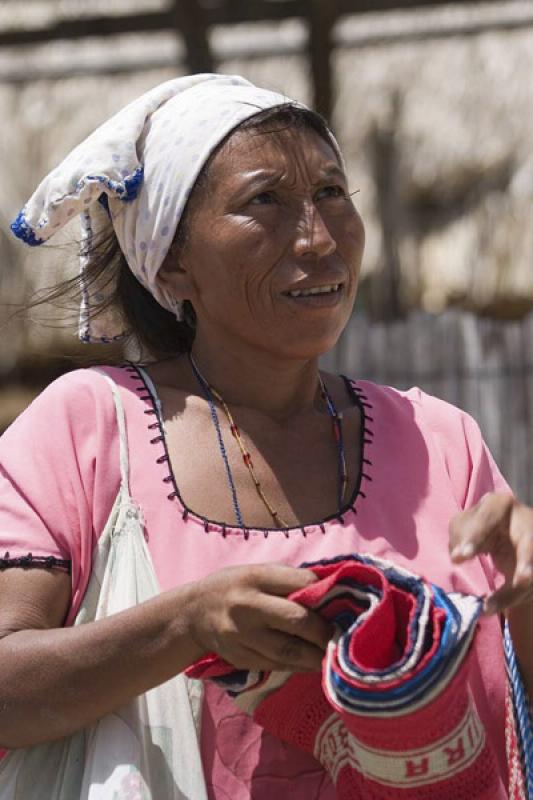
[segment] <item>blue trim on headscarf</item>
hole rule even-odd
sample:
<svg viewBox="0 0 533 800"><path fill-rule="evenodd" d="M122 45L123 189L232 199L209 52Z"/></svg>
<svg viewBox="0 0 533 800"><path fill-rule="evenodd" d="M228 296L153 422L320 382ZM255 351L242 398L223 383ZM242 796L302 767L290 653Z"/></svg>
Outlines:
<svg viewBox="0 0 533 800"><path fill-rule="evenodd" d="M126 195L119 198L125 202L128 202L136 198L141 184L144 177L144 170L143 166L139 166L135 171L132 176L124 180L124 184Z"/></svg>
<svg viewBox="0 0 533 800"><path fill-rule="evenodd" d="M38 246L44 243L45 239L39 239L35 234L34 230L27 221L25 215L25 206L19 213L15 220L11 224L11 229L15 236L30 246Z"/></svg>
<svg viewBox="0 0 533 800"><path fill-rule="evenodd" d="M144 168L140 165L132 175L126 178L121 182L113 180L104 175L94 174L90 174L83 177L78 183L75 191L79 191L86 181L98 181L109 190L108 191L117 196L122 202L130 202L136 198L141 184L144 177Z"/></svg>
<svg viewBox="0 0 533 800"><path fill-rule="evenodd" d="M124 202L130 202L137 197L139 189L144 177L144 166L139 166L130 177L125 178L123 182L114 181L103 175L88 175L78 181L75 192L79 192L87 180L97 180L101 183L111 192ZM15 236L31 247L43 244L47 240L38 238L34 228L28 223L25 215L26 205L11 224L11 229ZM97 198L109 215L108 199L107 194L103 193Z"/></svg>

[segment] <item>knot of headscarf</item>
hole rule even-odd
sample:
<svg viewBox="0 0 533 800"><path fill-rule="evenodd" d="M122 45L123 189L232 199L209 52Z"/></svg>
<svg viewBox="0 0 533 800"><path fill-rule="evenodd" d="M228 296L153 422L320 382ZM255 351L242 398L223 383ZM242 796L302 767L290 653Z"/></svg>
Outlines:
<svg viewBox="0 0 533 800"><path fill-rule="evenodd" d="M200 74L170 80L149 91L131 103L98 128L45 177L11 226L15 235L31 246L40 245L49 239L77 214L81 216L82 240L80 264L82 275L82 304L80 316L80 337L82 341L112 341L123 333L110 325L110 317L92 319L91 300L102 300L102 287L89 286L83 279L93 242L111 223L128 266L139 281L163 307L180 317L182 304L158 283L157 275L171 244L191 191L202 168L218 144L242 122L264 110L293 101L278 93L259 88L239 76Z"/></svg>

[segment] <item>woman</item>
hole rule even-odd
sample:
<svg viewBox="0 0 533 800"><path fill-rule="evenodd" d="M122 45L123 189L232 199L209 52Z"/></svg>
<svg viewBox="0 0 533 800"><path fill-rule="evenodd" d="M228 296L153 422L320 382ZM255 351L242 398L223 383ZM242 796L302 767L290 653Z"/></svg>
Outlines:
<svg viewBox="0 0 533 800"><path fill-rule="evenodd" d="M443 588L488 596L475 647L471 690L499 767L493 798L508 797L503 728L505 681L498 612L506 611L526 687L533 685L533 653L529 636L533 558L532 512L513 500L471 418L418 390L405 393L318 372L318 358L336 343L352 311L363 251L365 229L351 199L339 147L319 117L282 97L227 76L194 76L164 83L122 111L79 146L41 185L14 225L15 233L35 246L79 212L84 228L81 334L85 340L115 338L123 323L153 357L144 367L106 368L118 388L126 419L130 494L143 513L145 536L161 594L113 616L71 628L91 576L93 554L120 487L119 430L108 382L94 370L75 371L53 383L7 431L1 447L0 548L7 551L0 576L1 746L26 748L73 734L176 675L205 653L213 650L239 669L318 671L331 631L322 617L285 598L316 579L299 563L356 551L387 558L426 576ZM201 747L208 794L212 798L334 797L333 785L319 764L309 755L282 744L237 711L222 691L207 685L203 704Z"/></svg>

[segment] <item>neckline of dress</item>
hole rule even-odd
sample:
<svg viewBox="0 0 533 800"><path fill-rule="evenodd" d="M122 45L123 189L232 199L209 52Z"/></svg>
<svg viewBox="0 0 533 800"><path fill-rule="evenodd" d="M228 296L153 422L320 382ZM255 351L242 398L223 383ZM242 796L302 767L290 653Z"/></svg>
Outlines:
<svg viewBox="0 0 533 800"><path fill-rule="evenodd" d="M298 533L305 535L317 529L325 534L327 524L337 521L343 524L345 515L357 513L356 504L359 498L365 499L366 495L361 486L363 480L372 481L367 468L373 465L367 454L367 447L373 443L374 432L368 423L374 420L369 415L367 409L372 409L372 405L362 390L358 387L357 382L341 374L346 387L361 415L361 423L359 447L359 469L356 484L350 497L341 509L316 522L279 528L267 527L251 527L214 520L196 512L186 504L179 490L169 453L162 411L162 405L155 384L142 365L129 364L123 367L133 379L141 383L134 389L146 405L145 414L156 419L146 427L151 435L150 444L161 446L162 452L156 460L157 464L167 463L168 475L163 478L163 483L171 486L172 491L166 495L169 501L175 502L184 522L193 521L202 526L205 532L217 531L224 536L234 534L240 535L247 539L253 534L259 534L264 536L282 534L288 538L291 534ZM152 434L157 430L156 436Z"/></svg>

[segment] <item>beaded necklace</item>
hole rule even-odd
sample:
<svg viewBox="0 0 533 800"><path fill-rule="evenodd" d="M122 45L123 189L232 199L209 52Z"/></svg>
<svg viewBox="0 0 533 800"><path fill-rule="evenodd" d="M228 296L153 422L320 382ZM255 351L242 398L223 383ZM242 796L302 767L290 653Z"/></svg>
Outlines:
<svg viewBox="0 0 533 800"><path fill-rule="evenodd" d="M204 377L195 362L190 352L189 359L193 372L201 387L208 403L226 473L232 499L233 507L238 525L244 527L242 515L238 501L236 489L223 440L220 424L214 400L220 404L228 422L231 434L235 439L239 447L244 463L247 468L259 497L267 509L277 527L288 528L288 524L270 502L266 496L255 471L251 455L246 447L239 429L224 399ZM340 512L343 506L348 486L348 475L342 428L342 412L337 412L334 402L320 376L319 381L322 397L326 403L327 410L332 422L333 435L337 446L338 466L338 511Z"/></svg>

